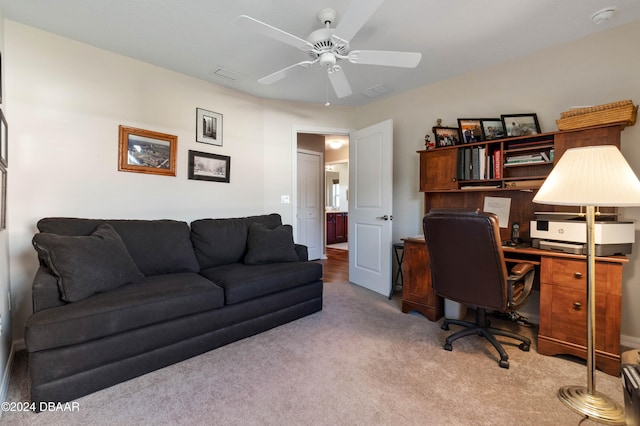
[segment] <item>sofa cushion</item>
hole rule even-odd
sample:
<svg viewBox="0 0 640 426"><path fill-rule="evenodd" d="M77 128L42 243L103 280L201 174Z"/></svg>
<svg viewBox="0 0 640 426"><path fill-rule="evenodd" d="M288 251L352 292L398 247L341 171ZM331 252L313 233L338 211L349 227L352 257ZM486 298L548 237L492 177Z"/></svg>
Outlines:
<svg viewBox="0 0 640 426"><path fill-rule="evenodd" d="M313 282L322 279L322 264L310 262L285 262L256 265L249 265L238 263L211 268L201 271L202 275L224 288L225 298L225 304L230 305Z"/></svg>
<svg viewBox="0 0 640 426"><path fill-rule="evenodd" d="M273 229L271 229L260 223L255 222L250 224L247 239L247 252L244 258L244 264L260 264L282 262L293 262L298 261L298 256L295 247L291 225L281 225Z"/></svg>
<svg viewBox="0 0 640 426"><path fill-rule="evenodd" d="M101 224L90 236L64 236L48 233L39 233L34 236L33 243L37 251L57 277L61 298L68 302L75 302L86 298L96 293L111 290L143 278L142 274L135 263L117 232L109 224Z"/></svg>
<svg viewBox="0 0 640 426"><path fill-rule="evenodd" d="M223 289L200 275L192 273L176 273L143 278L141 281L104 293L97 294L78 302L44 310L33 314L27 321L25 335L27 349L31 352L76 344L184 316L219 308L224 304Z"/></svg>
<svg viewBox="0 0 640 426"><path fill-rule="evenodd" d="M254 222L260 223L271 229L282 225L280 214L265 215L237 218L215 219L202 219L191 222L191 238L197 259L202 270L217 266L242 262L247 248L247 240L249 225Z"/></svg>
<svg viewBox="0 0 640 426"><path fill-rule="evenodd" d="M37 224L39 231L71 236L90 235L96 227L103 223L108 223L117 231L135 262L143 274L147 276L170 273L185 272L198 272L200 268L198 264L190 237L189 225L185 222L172 220L109 220L53 217L41 219Z"/></svg>

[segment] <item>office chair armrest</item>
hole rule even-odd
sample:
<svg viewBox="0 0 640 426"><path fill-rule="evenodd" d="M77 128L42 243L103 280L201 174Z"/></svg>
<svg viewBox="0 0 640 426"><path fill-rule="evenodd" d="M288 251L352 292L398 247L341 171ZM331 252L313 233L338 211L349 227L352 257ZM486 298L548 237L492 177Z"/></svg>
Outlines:
<svg viewBox="0 0 640 426"><path fill-rule="evenodd" d="M511 269L511 275L509 275L507 279L508 285L508 307L511 309L516 309L525 303L531 291L535 274L535 268L533 264L524 262L514 265Z"/></svg>
<svg viewBox="0 0 640 426"><path fill-rule="evenodd" d="M511 273L514 275L523 276L529 271L533 269L534 269L534 265L530 263L518 263L511 268Z"/></svg>

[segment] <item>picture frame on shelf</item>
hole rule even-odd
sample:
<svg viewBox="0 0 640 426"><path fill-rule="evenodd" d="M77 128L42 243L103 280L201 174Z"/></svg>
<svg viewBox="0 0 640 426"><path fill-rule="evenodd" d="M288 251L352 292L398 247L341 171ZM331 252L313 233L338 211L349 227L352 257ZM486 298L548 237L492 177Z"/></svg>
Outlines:
<svg viewBox="0 0 640 426"><path fill-rule="evenodd" d="M492 140L501 139L505 137L504 125L501 118L493 118L489 119L481 119L481 127L483 140L487 141Z"/></svg>
<svg viewBox="0 0 640 426"><path fill-rule="evenodd" d="M459 129L455 127L435 126L432 129L434 135L434 139L435 147L439 148L440 147L452 146L461 144L460 140L460 136Z"/></svg>
<svg viewBox="0 0 640 426"><path fill-rule="evenodd" d="M0 166L0 230L6 229L6 210L7 188L7 173L6 169L2 166Z"/></svg>
<svg viewBox="0 0 640 426"><path fill-rule="evenodd" d="M8 127L7 123L6 118L2 110L0 108L0 165L4 166L5 168L8 167Z"/></svg>
<svg viewBox="0 0 640 426"><path fill-rule="evenodd" d="M147 130L120 125L119 128L119 157L118 170L120 171L171 176L176 176L176 168L177 146L178 137L173 135Z"/></svg>
<svg viewBox="0 0 640 426"><path fill-rule="evenodd" d="M458 126L460 130L460 137L463 144L465 144L483 141L482 124L482 119L476 118L457 118Z"/></svg>
<svg viewBox="0 0 640 426"><path fill-rule="evenodd" d="M210 111L200 108L196 108L197 121L196 124L196 141L199 142L219 146L223 146L223 116L222 114Z"/></svg>
<svg viewBox="0 0 640 426"><path fill-rule="evenodd" d="M227 156L190 150L189 149L188 172L188 179L195 180L201 180L228 183L230 182L230 157Z"/></svg>
<svg viewBox="0 0 640 426"><path fill-rule="evenodd" d="M541 133L541 130L536 113L528 113L524 114L505 114L501 115L501 118L505 132L506 137L529 136Z"/></svg>

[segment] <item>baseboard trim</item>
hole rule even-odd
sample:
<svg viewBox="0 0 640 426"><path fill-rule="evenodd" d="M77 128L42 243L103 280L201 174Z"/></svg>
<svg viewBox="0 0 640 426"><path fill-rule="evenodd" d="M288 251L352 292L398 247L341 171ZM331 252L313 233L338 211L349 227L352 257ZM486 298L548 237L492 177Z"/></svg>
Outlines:
<svg viewBox="0 0 640 426"><path fill-rule="evenodd" d="M11 371L15 353L18 349L16 350L17 344L15 340L12 344L9 355L6 367L2 377L2 381L0 385L0 402L5 402L7 395L9 386L10 376ZM2 419L2 415L3 411L0 409L0 419ZM21 339L23 346L25 340Z"/></svg>

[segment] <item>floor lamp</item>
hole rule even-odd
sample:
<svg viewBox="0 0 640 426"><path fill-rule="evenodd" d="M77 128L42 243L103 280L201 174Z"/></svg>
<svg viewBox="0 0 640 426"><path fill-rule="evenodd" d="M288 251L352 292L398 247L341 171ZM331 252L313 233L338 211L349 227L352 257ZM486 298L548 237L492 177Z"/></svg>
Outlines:
<svg viewBox="0 0 640 426"><path fill-rule="evenodd" d="M616 424L626 424L623 407L595 389L595 258L594 227L596 207L640 206L640 182L616 146L610 145L603 145L569 149L563 154L533 199L534 203L569 206L586 206L587 282L587 366L588 374L587 387L579 386L565 386L559 389L558 396L563 403L573 410L601 423Z"/></svg>

